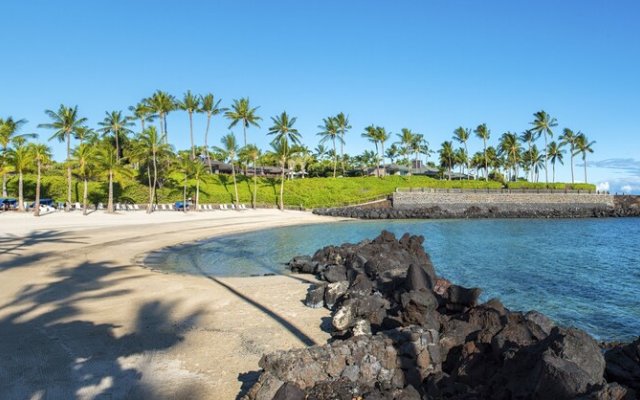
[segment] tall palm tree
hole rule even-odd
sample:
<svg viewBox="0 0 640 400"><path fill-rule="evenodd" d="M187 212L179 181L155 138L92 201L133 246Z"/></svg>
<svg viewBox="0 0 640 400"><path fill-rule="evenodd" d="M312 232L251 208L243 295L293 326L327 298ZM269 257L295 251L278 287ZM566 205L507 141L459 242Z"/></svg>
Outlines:
<svg viewBox="0 0 640 400"><path fill-rule="evenodd" d="M98 143L96 151L96 162L97 166L102 173L106 175L108 182L108 196L106 213L114 213L114 192L113 187L114 179L131 176L131 169L124 167L122 163L125 157L118 158L117 151L108 140L104 140Z"/></svg>
<svg viewBox="0 0 640 400"><path fill-rule="evenodd" d="M501 136L499 145L498 152L506 157L506 166L512 168L516 180L518 176L518 166L520 162L521 148L517 133L507 132Z"/></svg>
<svg viewBox="0 0 640 400"><path fill-rule="evenodd" d="M235 167L236 157L238 153L239 147L235 135L231 132L222 137L221 140L222 147L216 149L225 155L225 157L231 165L232 169L232 177L234 186L235 202L236 207L239 203L239 199L236 176Z"/></svg>
<svg viewBox="0 0 640 400"><path fill-rule="evenodd" d="M374 143L376 151L376 174L379 178L380 175L379 166L380 161L378 143L378 133L376 128L373 124L365 127L365 131L361 134L361 136Z"/></svg>
<svg viewBox="0 0 640 400"><path fill-rule="evenodd" d="M556 119L552 117L543 110L533 113L535 120L530 124L533 125L532 130L539 134L544 135L545 151L548 147L548 141L547 136L552 137L553 133L552 128L558 125ZM548 178L547 165L548 155L547 151L544 152L545 174L545 183L548 184Z"/></svg>
<svg viewBox="0 0 640 400"><path fill-rule="evenodd" d="M129 127L133 126L132 122L122 114L122 111L114 111L110 112L106 112L103 121L97 123L103 127L98 130L103 133L103 138L113 134L116 150L116 156L118 160L122 155L122 146L127 140L128 135L132 133L132 131Z"/></svg>
<svg viewBox="0 0 640 400"><path fill-rule="evenodd" d="M156 114L159 118L160 134L164 139L166 144L168 143L167 116L170 112L174 111L177 107L177 102L174 96L164 91L157 90L152 96L145 100L146 105L148 106L152 113Z"/></svg>
<svg viewBox="0 0 640 400"><path fill-rule="evenodd" d="M485 181L488 181L488 168L487 145L487 141L490 137L490 131L485 123L478 125L474 132L478 138L483 139L483 150L485 165Z"/></svg>
<svg viewBox="0 0 640 400"><path fill-rule="evenodd" d="M25 211L23 191L23 174L29 167L32 161L32 154L27 144L27 139L24 137L17 137L12 140L13 147L8 150L8 160L14 171L18 173L18 210L22 212Z"/></svg>
<svg viewBox="0 0 640 400"><path fill-rule="evenodd" d="M569 144L569 150L571 165L571 180L572 184L575 183L574 176L574 156L575 148L577 137L581 133L575 134L570 128L564 128L563 133L560 138L561 140L560 144L562 145Z"/></svg>
<svg viewBox="0 0 640 400"><path fill-rule="evenodd" d="M51 149L44 144L40 143L29 143L30 158L36 162L36 186L34 208L34 216L40 216L40 203L41 181L41 172L42 168L51 162Z"/></svg>
<svg viewBox="0 0 640 400"><path fill-rule="evenodd" d="M190 134L191 152L192 153L191 158L194 159L196 158L193 134L193 113L200 112L200 98L192 93L189 89L183 96L183 100L177 103L179 109L187 112L189 117Z"/></svg>
<svg viewBox="0 0 640 400"><path fill-rule="evenodd" d="M584 133L579 133L576 138L575 143L575 149L574 151L575 155L581 154L582 159L584 167L584 182L588 184L587 175L587 164L586 157L587 153L593 153L593 149L592 146L597 142L593 141L589 142L589 141Z"/></svg>
<svg viewBox="0 0 640 400"><path fill-rule="evenodd" d="M76 167L77 173L83 182L83 216L88 214L88 180L93 177L96 171L96 155L97 153L95 144L91 143L84 143L76 147L73 153L74 159L73 161Z"/></svg>
<svg viewBox="0 0 640 400"><path fill-rule="evenodd" d="M200 160L194 160L192 168L192 174L193 178L196 182L196 188L195 203L194 201L195 206L195 210L198 211L199 209L200 182L207 179L206 178L209 172L208 166L207 166Z"/></svg>
<svg viewBox="0 0 640 400"><path fill-rule="evenodd" d="M539 178L539 171L545 168L544 161L544 155L540 152L535 144L534 144L529 152L527 152L525 156L526 162L530 165L532 169L533 177L532 182L538 182Z"/></svg>
<svg viewBox="0 0 640 400"><path fill-rule="evenodd" d="M2 166L6 163L6 159L9 146L13 139L20 137L27 138L33 138L38 135L32 133L22 134L18 134L19 130L28 122L24 119L14 120L11 116L5 119L0 118L0 145L2 152L0 156L0 166ZM7 173L2 173L2 196L7 198Z"/></svg>
<svg viewBox="0 0 640 400"><path fill-rule="evenodd" d="M561 142L559 144L553 141L549 145L547 151L547 155L552 165L552 182L555 183L555 163L560 161L560 164L563 164L563 156L564 152L563 148L564 144Z"/></svg>
<svg viewBox="0 0 640 400"><path fill-rule="evenodd" d="M341 136L338 129L337 120L333 117L328 117L323 119L323 125L319 125L318 128L323 130L317 134L323 138L320 141L321 144L325 143L326 141L331 140L333 145L333 150L334 154L333 161L333 178L337 177L336 176L337 163L336 140L337 140L343 143L344 141Z"/></svg>
<svg viewBox="0 0 640 400"><path fill-rule="evenodd" d="M415 139L415 134L410 129L406 128L402 128L400 133L395 135L399 138L398 143L404 151L405 154L409 154L411 151L412 144Z"/></svg>
<svg viewBox="0 0 640 400"><path fill-rule="evenodd" d="M527 143L528 147L528 155L527 159L530 160L532 159L531 154L533 144L537 139L540 135L534 131L529 129L522 132L520 136L520 140ZM530 181L533 181L533 166L525 162L526 170L531 172Z"/></svg>
<svg viewBox="0 0 640 400"><path fill-rule="evenodd" d="M182 209L184 213L188 213L187 197L188 177L192 174L193 168L195 163L188 153L184 152L180 152L176 160L175 167L177 167L177 171L181 172L184 176L183 185L183 202Z"/></svg>
<svg viewBox="0 0 640 400"><path fill-rule="evenodd" d="M387 133L386 129L383 127L378 127L380 126L376 127L376 132L375 134L377 139L380 143L381 145L382 163L382 169L383 175L386 175L386 170L384 156L385 153L384 144L389 138L391 134L392 133Z"/></svg>
<svg viewBox="0 0 640 400"><path fill-rule="evenodd" d="M428 142L424 139L424 135L420 134L414 134L409 145L409 149L414 155L414 164L417 169L418 163L419 155L423 154L428 156L431 152Z"/></svg>
<svg viewBox="0 0 640 400"><path fill-rule="evenodd" d="M454 158L455 158L455 154L451 140L443 142L439 151L440 161L441 165L448 167L448 180L451 180L452 171Z"/></svg>
<svg viewBox="0 0 640 400"><path fill-rule="evenodd" d="M279 116L271 117L273 125L269 129L268 135L275 135L272 145L273 148L285 152L282 154L277 154L280 158L282 166L281 179L280 204L280 209L284 211L284 203L283 198L286 160L288 159L290 153L288 153L290 145L295 144L299 144L301 139L301 135L297 129L293 127L297 119L296 117L290 117L284 110Z"/></svg>
<svg viewBox="0 0 640 400"><path fill-rule="evenodd" d="M153 180L150 179L149 194L149 203L146 212L150 214L153 210L153 207L158 179L158 156L164 151L166 151L167 147L165 135L159 134L157 130L153 125L147 128L140 134L139 139L141 144L141 148L145 150L147 154L151 154L150 162L152 167L153 175Z"/></svg>
<svg viewBox="0 0 640 400"><path fill-rule="evenodd" d="M83 117L81 119L78 115L78 106L68 107L61 104L57 112L50 110L45 110L45 114L53 121L51 123L39 124L37 127L56 130L49 140L56 139L61 142L66 140L67 154L67 201L65 205L65 210L69 212L71 203L72 181L72 177L71 173L72 167L70 162L71 156L71 135L76 134L78 130L86 123L87 119Z"/></svg>
<svg viewBox="0 0 640 400"><path fill-rule="evenodd" d="M276 158L281 168L281 179L279 205L279 210L284 210L284 202L283 198L284 194L285 170L286 165L288 157L290 151L288 141L283 137L278 137L271 142L272 152L271 152Z"/></svg>
<svg viewBox="0 0 640 400"><path fill-rule="evenodd" d="M454 134L453 139L462 144L464 148L465 154L468 154L467 143L467 142L471 135L471 129L460 127L459 127L454 130ZM468 167L468 159L467 157L467 161L464 165L467 169Z"/></svg>
<svg viewBox="0 0 640 400"><path fill-rule="evenodd" d="M228 110L220 107L221 99L215 100L214 94L208 93L200 98L201 105L200 110L206 114L207 118L206 127L204 137L204 145L208 168L210 173L212 172L211 159L209 151L208 140L208 136L212 117Z"/></svg>
<svg viewBox="0 0 640 400"><path fill-rule="evenodd" d="M468 168L469 157L466 151L463 147L459 148L455 150L454 164L459 165L460 167L460 173L464 175L466 168Z"/></svg>
<svg viewBox="0 0 640 400"><path fill-rule="evenodd" d="M340 141L340 153L342 174L344 177L345 171L344 156L344 152L345 136L348 130L352 128L349 122L349 116L344 114L345 113L341 112L336 115L335 120L337 127L338 132L340 135L341 140Z"/></svg>
<svg viewBox="0 0 640 400"><path fill-rule="evenodd" d="M252 208L256 209L257 189L257 167L258 161L261 156L261 151L256 145L250 144L241 149L242 157L247 160L251 160L253 169L253 186L252 197Z"/></svg>
<svg viewBox="0 0 640 400"><path fill-rule="evenodd" d="M233 128L238 122L242 122L244 141L243 146L247 145L246 129L251 126L260 127L258 123L261 119L261 117L257 116L256 112L259 107L251 108L249 98L242 98L238 100L234 99L230 110L225 112L225 117L231 120L229 127L229 129Z"/></svg>
<svg viewBox="0 0 640 400"><path fill-rule="evenodd" d="M131 120L138 120L140 123L140 132L143 132L145 129L145 122L152 122L155 117L152 110L145 99L134 106L129 106L128 109L132 114L129 118Z"/></svg>

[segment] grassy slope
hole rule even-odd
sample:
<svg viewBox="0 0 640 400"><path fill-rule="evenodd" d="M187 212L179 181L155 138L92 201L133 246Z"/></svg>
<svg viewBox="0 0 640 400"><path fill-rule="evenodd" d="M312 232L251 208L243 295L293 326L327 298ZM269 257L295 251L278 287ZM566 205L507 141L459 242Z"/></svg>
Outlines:
<svg viewBox="0 0 640 400"><path fill-rule="evenodd" d="M308 178L285 181L285 204L292 206L301 206L305 208L326 207L360 203L376 199L392 193L398 187L465 188L485 188L500 189L502 185L496 182L472 181L443 181L421 176L402 177L398 176L388 176L383 178L371 177L339 178ZM207 182L200 182L200 203L231 203L234 198L234 190L231 177L224 175L210 176ZM138 203L146 203L148 198L148 188L134 180L128 180L115 186L116 201L130 201ZM279 179L259 179L257 203L275 207L280 188ZM158 203L170 203L182 199L182 180L180 174L174 174L158 192ZM63 176L43 176L43 197L50 197L60 201L66 199L66 181ZM93 203L101 202L106 203L107 184L102 182L91 182L89 186L89 200ZM238 177L238 190L241 203L250 204L253 186L252 178ZM33 201L35 189L35 177L28 174L25 178L25 199ZM74 179L72 200L80 202L82 195L82 183ZM9 195L17 196L17 179L13 176L9 182ZM188 196L195 197L195 182L189 181ZM593 185L584 186L580 185L579 189L594 189ZM560 187L564 188L564 184L556 184Z"/></svg>

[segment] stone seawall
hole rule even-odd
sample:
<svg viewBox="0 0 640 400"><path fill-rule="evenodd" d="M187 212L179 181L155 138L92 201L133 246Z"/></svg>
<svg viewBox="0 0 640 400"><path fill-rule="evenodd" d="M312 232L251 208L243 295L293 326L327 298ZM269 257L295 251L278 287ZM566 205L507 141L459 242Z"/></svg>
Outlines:
<svg viewBox="0 0 640 400"><path fill-rule="evenodd" d="M399 205L395 195L392 203L384 203L379 207L351 207L315 209L314 213L321 215L365 219L410 219L487 218L581 218L604 217L640 217L640 196L616 196L581 194L520 194L478 193L424 193L416 192L412 198L404 196ZM419 198L425 203L419 203ZM436 203L437 198L440 202Z"/></svg>
<svg viewBox="0 0 640 400"><path fill-rule="evenodd" d="M553 193L504 193L462 192L456 193L434 192L394 192L393 197L393 208L398 209L452 205L458 205L466 207L472 206L507 205L515 205L528 208L533 205L541 205L545 207L556 204L561 205L580 206L585 205L589 207L596 206L613 207L613 196L601 194Z"/></svg>

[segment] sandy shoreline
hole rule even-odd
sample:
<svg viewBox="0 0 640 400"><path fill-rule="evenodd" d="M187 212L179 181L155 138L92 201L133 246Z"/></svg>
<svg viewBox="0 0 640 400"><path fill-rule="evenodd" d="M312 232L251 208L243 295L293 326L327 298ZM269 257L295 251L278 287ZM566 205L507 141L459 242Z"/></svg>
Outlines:
<svg viewBox="0 0 640 400"><path fill-rule="evenodd" d="M114 398L207 398L234 399L242 387L255 379L258 360L264 352L326 342L328 335L320 329L319 322L327 313L324 309L312 310L301 305L308 284L294 277L280 276L253 278L212 278L161 274L141 267L135 263L142 254L158 248L209 237L280 226L326 222L338 220L302 212L269 210L230 211L199 213L160 212L148 215L138 211L111 215L98 212L85 217L78 213L54 213L40 218L14 213L0 214L0 354L4 355L0 368L0 391L5 399L42 398L94 398L105 394Z"/></svg>

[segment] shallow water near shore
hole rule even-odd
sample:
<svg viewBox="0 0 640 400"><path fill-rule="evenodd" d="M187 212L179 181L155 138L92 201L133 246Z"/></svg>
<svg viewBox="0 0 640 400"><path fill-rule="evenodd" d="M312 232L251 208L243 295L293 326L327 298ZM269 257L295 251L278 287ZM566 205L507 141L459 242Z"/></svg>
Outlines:
<svg viewBox="0 0 640 400"><path fill-rule="evenodd" d="M312 254L321 247L374 238L384 228L399 236L406 232L425 236L425 248L430 255L438 274L458 284L482 287L482 301L497 297L511 310L538 310L565 326L577 326L600 340L632 340L640 334L640 218L615 219L543 220L402 220L356 221L272 229L207 240L165 252L156 268L169 272L223 276L243 276L286 273L284 263L296 255Z"/></svg>

